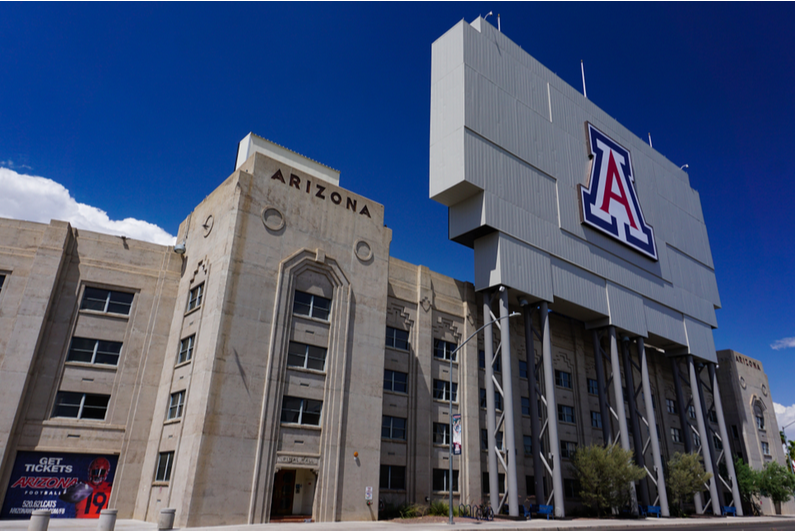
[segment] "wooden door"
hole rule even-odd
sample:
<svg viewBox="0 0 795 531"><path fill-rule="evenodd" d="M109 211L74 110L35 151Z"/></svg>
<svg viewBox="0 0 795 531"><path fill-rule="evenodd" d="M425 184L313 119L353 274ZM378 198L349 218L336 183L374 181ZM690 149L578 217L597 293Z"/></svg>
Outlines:
<svg viewBox="0 0 795 531"><path fill-rule="evenodd" d="M280 470L275 477L273 487L273 495L271 511L271 515L276 516L284 516L292 514L294 492L295 486L295 470Z"/></svg>

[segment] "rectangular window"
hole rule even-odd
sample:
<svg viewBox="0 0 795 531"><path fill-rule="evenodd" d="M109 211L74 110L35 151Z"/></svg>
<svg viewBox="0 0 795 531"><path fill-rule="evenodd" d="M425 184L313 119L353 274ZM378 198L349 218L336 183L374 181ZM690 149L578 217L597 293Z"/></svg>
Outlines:
<svg viewBox="0 0 795 531"><path fill-rule="evenodd" d="M195 334L180 340L180 343L177 364L180 364L188 361L192 359L192 355L194 347L195 338Z"/></svg>
<svg viewBox="0 0 795 531"><path fill-rule="evenodd" d="M676 443L681 443L683 442L681 429L677 428L671 428L671 433L672 441Z"/></svg>
<svg viewBox="0 0 795 531"><path fill-rule="evenodd" d="M723 450L723 444L719 437L717 435L713 435L713 443L716 451L720 451Z"/></svg>
<svg viewBox="0 0 795 531"><path fill-rule="evenodd" d="M598 381L595 379L588 378L587 381L588 393L592 395L598 395Z"/></svg>
<svg viewBox="0 0 795 531"><path fill-rule="evenodd" d="M433 489L435 491L448 491L449 479L449 474L447 469L433 469L432 473ZM453 470L452 487L453 492L458 492L458 482L459 470Z"/></svg>
<svg viewBox="0 0 795 531"><path fill-rule="evenodd" d="M600 412L592 411L591 412L591 423L592 427L597 428L602 428L602 417Z"/></svg>
<svg viewBox="0 0 795 531"><path fill-rule="evenodd" d="M528 378L528 367L527 362L523 360L519 360L519 377L522 378Z"/></svg>
<svg viewBox="0 0 795 531"><path fill-rule="evenodd" d="M715 423L719 422L718 421L717 419L717 415L715 410L710 410L707 416L709 421Z"/></svg>
<svg viewBox="0 0 795 531"><path fill-rule="evenodd" d="M457 383L452 383L452 395L451 397L450 382L443 380L434 379L433 398L437 400L450 401L457 402Z"/></svg>
<svg viewBox="0 0 795 531"><path fill-rule="evenodd" d="M676 401L671 399L666 399L666 408L668 413L675 414L677 413Z"/></svg>
<svg viewBox="0 0 795 531"><path fill-rule="evenodd" d="M571 459L576 451L577 444L575 442L565 441L560 441L561 454L561 458Z"/></svg>
<svg viewBox="0 0 795 531"><path fill-rule="evenodd" d="M6 277L4 276L6 275L0 275L0 292L1 294L4 283Z"/></svg>
<svg viewBox="0 0 795 531"><path fill-rule="evenodd" d="M407 393L407 373L406 373L384 369L384 390L401 393Z"/></svg>
<svg viewBox="0 0 795 531"><path fill-rule="evenodd" d="M438 423L434 422L433 425L433 443L441 445L450 445L449 432L449 424L443 423Z"/></svg>
<svg viewBox="0 0 795 531"><path fill-rule="evenodd" d="M530 414L530 402L529 397L521 397L521 409L522 415L526 415L529 416Z"/></svg>
<svg viewBox="0 0 795 531"><path fill-rule="evenodd" d="M186 312L192 310L201 306L203 295L203 283L195 287L190 290L187 305Z"/></svg>
<svg viewBox="0 0 795 531"><path fill-rule="evenodd" d="M288 350L287 365L291 367L303 368L320 371L324 371L327 351L326 348L290 341Z"/></svg>
<svg viewBox="0 0 795 531"><path fill-rule="evenodd" d="M488 472L482 472L482 492L484 495L490 493L489 474ZM502 473L498 473L498 488L500 494L504 494L505 490L505 474Z"/></svg>
<svg viewBox="0 0 795 531"><path fill-rule="evenodd" d="M769 443L765 442L761 442L762 449L763 455L767 456L771 456L770 451Z"/></svg>
<svg viewBox="0 0 795 531"><path fill-rule="evenodd" d="M112 365L117 366L122 346L122 342L106 341L74 337L72 340L66 361L96 364Z"/></svg>
<svg viewBox="0 0 795 531"><path fill-rule="evenodd" d="M563 482L564 492L564 498L574 498L579 496L580 489L579 482L574 479L568 479L564 478Z"/></svg>
<svg viewBox="0 0 795 531"><path fill-rule="evenodd" d="M293 423L298 424L319 426L323 401L320 401L288 396L284 396L281 414L281 422L286 423Z"/></svg>
<svg viewBox="0 0 795 531"><path fill-rule="evenodd" d="M572 387L572 377L571 373L558 370L555 370L555 385L561 387L571 389Z"/></svg>
<svg viewBox="0 0 795 531"><path fill-rule="evenodd" d="M155 476L155 481L161 482L165 482L170 480L174 457L174 451L169 452L162 452L158 454L158 458Z"/></svg>
<svg viewBox="0 0 795 531"><path fill-rule="evenodd" d="M297 315L306 316L326 321L329 320L331 300L320 296L299 291L295 291L293 313Z"/></svg>
<svg viewBox="0 0 795 531"><path fill-rule="evenodd" d="M409 335L408 331L403 330L390 327L386 327L386 347L392 348L405 351L409 351Z"/></svg>
<svg viewBox="0 0 795 531"><path fill-rule="evenodd" d="M170 399L168 411L167 416L167 420L181 418L183 411L185 395L185 390L170 394Z"/></svg>
<svg viewBox="0 0 795 531"><path fill-rule="evenodd" d="M499 392L495 390L494 395L495 406L495 410L503 410L503 397ZM479 389L480 407L483 408L487 408L486 390L482 388Z"/></svg>
<svg viewBox="0 0 795 531"><path fill-rule="evenodd" d="M397 417L388 416L384 415L382 418L382 432L381 436L386 439L405 440L406 438L406 419Z"/></svg>
<svg viewBox="0 0 795 531"><path fill-rule="evenodd" d="M692 404L690 405L689 405L687 409L688 417L692 419L695 419L696 417L695 408Z"/></svg>
<svg viewBox="0 0 795 531"><path fill-rule="evenodd" d="M758 416L758 415L755 417L757 426L759 430L764 430L765 428L765 424L764 417L762 416Z"/></svg>
<svg viewBox="0 0 795 531"><path fill-rule="evenodd" d="M738 430L736 425L732 425L731 427L732 429L733 437L737 439L739 439L739 435Z"/></svg>
<svg viewBox="0 0 795 531"><path fill-rule="evenodd" d="M701 443L700 435L697 433L692 433L693 441L693 442L696 447L700 447Z"/></svg>
<svg viewBox="0 0 795 531"><path fill-rule="evenodd" d="M452 361L456 361L457 354L453 354L457 346L457 345L453 343L437 339L434 339L434 350L433 354L435 358L441 359L449 361L452 355Z"/></svg>
<svg viewBox="0 0 795 531"><path fill-rule="evenodd" d="M129 315L134 296L135 294L95 288L86 287L82 298L80 310L88 310L125 315Z"/></svg>
<svg viewBox="0 0 795 531"><path fill-rule="evenodd" d="M558 405L558 421L565 422L575 424L574 408L570 406L562 405Z"/></svg>
<svg viewBox="0 0 795 531"><path fill-rule="evenodd" d="M524 453L525 457L531 457L532 455L532 436L524 435L523 437L523 441Z"/></svg>
<svg viewBox="0 0 795 531"><path fill-rule="evenodd" d="M57 393L54 407L52 417L61 417L81 419L100 420L105 420L110 395L102 395L62 391Z"/></svg>
<svg viewBox="0 0 795 531"><path fill-rule="evenodd" d="M385 465L380 465L380 489L387 490L405 490L405 466Z"/></svg>
<svg viewBox="0 0 795 531"><path fill-rule="evenodd" d="M481 429L481 450L488 450L488 429ZM497 449L502 450L503 448L503 432L496 432L495 437L495 441Z"/></svg>

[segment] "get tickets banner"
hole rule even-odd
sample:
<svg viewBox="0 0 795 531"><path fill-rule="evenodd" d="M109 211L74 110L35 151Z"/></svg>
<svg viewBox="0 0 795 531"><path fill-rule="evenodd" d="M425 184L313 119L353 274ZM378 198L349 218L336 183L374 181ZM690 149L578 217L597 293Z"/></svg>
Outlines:
<svg viewBox="0 0 795 531"><path fill-rule="evenodd" d="M29 519L32 512L39 509L50 510L52 518L98 518L101 510L108 507L118 456L112 455L81 454L50 452L18 452L14 465L0 516L0 519Z"/></svg>

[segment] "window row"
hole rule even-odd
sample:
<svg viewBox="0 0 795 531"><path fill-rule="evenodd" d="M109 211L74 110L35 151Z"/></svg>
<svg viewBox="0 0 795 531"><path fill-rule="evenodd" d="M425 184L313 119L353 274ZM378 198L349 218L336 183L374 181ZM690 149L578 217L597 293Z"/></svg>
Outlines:
<svg viewBox="0 0 795 531"><path fill-rule="evenodd" d="M394 465L380 465L380 473L379 488L383 490L406 490L406 467ZM449 483L449 471L446 469L432 469L432 490L438 492L447 492ZM457 492L459 483L458 480L459 474L458 470L453 470L452 482L453 492Z"/></svg>

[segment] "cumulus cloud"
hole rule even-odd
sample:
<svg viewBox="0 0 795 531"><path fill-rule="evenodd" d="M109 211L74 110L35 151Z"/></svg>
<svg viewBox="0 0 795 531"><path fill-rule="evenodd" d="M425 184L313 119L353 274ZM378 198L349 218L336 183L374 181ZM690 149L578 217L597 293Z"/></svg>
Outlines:
<svg viewBox="0 0 795 531"><path fill-rule="evenodd" d="M96 207L77 202L64 186L48 178L21 174L9 168L0 166L0 217L47 223L52 219L66 221L76 228L137 239L164 245L174 245L175 238L157 225L133 218L128 218L121 220L112 220L106 212Z"/></svg>
<svg viewBox="0 0 795 531"><path fill-rule="evenodd" d="M795 440L795 404L789 406L785 406L774 402L774 412L775 412L779 429L791 423L793 424L786 428L785 432L789 440Z"/></svg>
<svg viewBox="0 0 795 531"><path fill-rule="evenodd" d="M776 350L780 350L786 348L791 348L795 347L795 337L790 337L788 338L783 338L776 341L770 345L772 349Z"/></svg>

